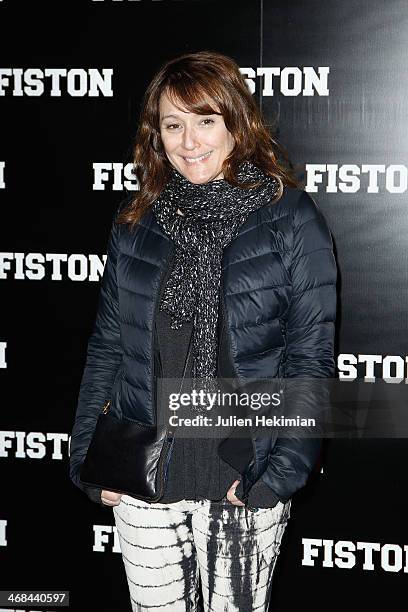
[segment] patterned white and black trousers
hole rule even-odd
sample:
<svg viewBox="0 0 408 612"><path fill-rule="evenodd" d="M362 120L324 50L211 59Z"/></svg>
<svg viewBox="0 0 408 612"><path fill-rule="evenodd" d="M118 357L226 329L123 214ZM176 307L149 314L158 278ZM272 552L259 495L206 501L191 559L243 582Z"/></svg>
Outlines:
<svg viewBox="0 0 408 612"><path fill-rule="evenodd" d="M291 499L284 504L280 501L274 508L248 512L247 522L244 507L234 505L225 498L221 502L184 500L170 504L147 503L123 494L119 506L112 507L129 588L132 612L198 612L202 609L199 604L200 582L204 612L267 612L271 594L272 576L279 552L281 540L290 514Z"/></svg>

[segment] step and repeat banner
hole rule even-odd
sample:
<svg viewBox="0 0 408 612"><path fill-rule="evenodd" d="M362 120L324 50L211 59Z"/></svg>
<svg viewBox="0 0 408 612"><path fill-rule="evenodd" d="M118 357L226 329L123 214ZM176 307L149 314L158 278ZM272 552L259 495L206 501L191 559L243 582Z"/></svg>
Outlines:
<svg viewBox="0 0 408 612"><path fill-rule="evenodd" d="M1 205L0 286L1 295L0 356L1 406L0 439L0 590L68 590L70 610L130 611L126 579L111 508L99 507L73 486L68 477L68 448L89 335L93 325L112 215L125 193L136 189L131 160L141 100L149 81L162 62L184 52L212 49L236 59L268 122L287 151L300 178L325 215L333 234L339 273L339 299L336 348L337 374L348 392L355 383L369 406L378 384L404 389L407 382L408 262L407 238L408 74L406 67L408 4L401 0L362 2L258 0L249 1L83 0L79 3L31 3L0 1L0 195ZM295 610L299 604L313 611L339 608L380 610L383 595L397 609L398 596L406 592L408 578L407 475L408 441L395 429L395 436L352 436L326 442L321 465L309 485L294 497L291 517L284 538L274 580L271 608L273 612ZM51 610L51 603L34 608L29 602L23 609ZM18 606L10 602L0 610L14 610Z"/></svg>

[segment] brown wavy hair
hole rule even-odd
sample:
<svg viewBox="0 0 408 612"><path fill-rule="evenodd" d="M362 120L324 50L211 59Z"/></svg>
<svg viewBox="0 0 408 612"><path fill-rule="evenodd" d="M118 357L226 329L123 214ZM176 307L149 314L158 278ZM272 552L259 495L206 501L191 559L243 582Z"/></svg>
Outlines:
<svg viewBox="0 0 408 612"><path fill-rule="evenodd" d="M166 93L176 106L193 113L205 115L217 113L222 115L227 129L233 137L235 142L233 149L223 162L222 169L224 179L233 186L248 188L255 184L239 183L237 179L238 165L248 159L265 172L279 181L280 189L274 201L280 200L284 185L299 187L294 171L289 166L286 151L272 136L236 62L229 57L214 51L205 50L194 53L183 54L163 64L150 83L144 95L134 149L134 171L139 184L139 190L118 216L117 223L128 223L133 227L160 194L166 185L171 167L163 146L160 133L159 101L162 94ZM279 151L284 161L278 161L277 152Z"/></svg>

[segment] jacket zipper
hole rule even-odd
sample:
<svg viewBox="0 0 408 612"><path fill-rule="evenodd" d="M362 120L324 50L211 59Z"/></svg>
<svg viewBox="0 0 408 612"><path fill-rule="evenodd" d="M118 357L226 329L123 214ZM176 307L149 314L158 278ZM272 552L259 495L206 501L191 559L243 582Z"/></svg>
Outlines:
<svg viewBox="0 0 408 612"><path fill-rule="evenodd" d="M280 378L284 378L284 374L286 359L287 348L286 327L286 323L283 319L279 319L282 336L283 336L284 346L283 350L278 369L278 373Z"/></svg>
<svg viewBox="0 0 408 612"><path fill-rule="evenodd" d="M176 430L174 430L167 428L164 443L166 446L164 453L162 452L160 456L158 470L158 474L160 481L160 491L157 497L152 501L156 501L162 497L165 479L165 474L167 471L169 460L169 456L173 447L175 438L175 434ZM188 349L182 375L182 380L180 388L180 392L181 392L184 380L191 354L192 346L193 329L190 336ZM161 460L163 456L163 462Z"/></svg>
<svg viewBox="0 0 408 612"><path fill-rule="evenodd" d="M155 501L159 500L162 497L165 479L167 472L170 456L174 443L176 430L173 430L168 427L166 431L166 436L164 441L164 445L166 445L165 451L161 453L159 462L158 471L158 475L160 479L160 491L158 495L154 500ZM184 380L191 354L192 347L193 329L190 336L187 354L183 370L182 376L182 380L180 388L180 394L181 392ZM163 456L163 460L160 464L160 462Z"/></svg>
<svg viewBox="0 0 408 612"><path fill-rule="evenodd" d="M156 426L157 426L157 416L155 379L154 362L154 344L156 329L156 321L160 303L162 284L164 278L169 268L172 264L174 257L175 247L173 243L170 243L170 251L160 276L158 284L158 290L156 293L156 300L153 317L152 328L151 348L152 362L151 385L153 402L154 406ZM160 454L157 471L157 474L159 486L158 494L153 498L149 498L149 501L157 501L162 497L163 493L165 479L164 474L164 468L167 462L167 459L173 443L173 439L169 440L168 435L167 431ZM161 356L159 352L159 358L162 370Z"/></svg>
<svg viewBox="0 0 408 612"><path fill-rule="evenodd" d="M157 501L161 498L163 494L164 482L164 470L163 466L164 466L168 456L171 445L171 442L166 438L162 447L159 459L158 466L158 474L159 484L158 491L157 495L153 498L148 498L148 501L153 502Z"/></svg>
<svg viewBox="0 0 408 612"><path fill-rule="evenodd" d="M104 405L102 409L102 413L107 415L111 402L110 398Z"/></svg>
<svg viewBox="0 0 408 612"><path fill-rule="evenodd" d="M156 300L153 313L152 329L151 342L152 369L151 374L151 387L152 391L153 407L155 411L155 420L157 425L156 398L155 378L154 363L154 350L155 330L157 315L159 308L161 295L162 283L167 271L173 262L174 256L175 247L173 243L170 243L170 252L167 258L159 279L158 285L158 289L156 293Z"/></svg>
<svg viewBox="0 0 408 612"><path fill-rule="evenodd" d="M228 334L228 318L226 306L224 298L224 282L221 273L220 288L220 296L222 307L225 326L225 335L227 342L228 348L231 358L233 371L237 379L239 380L232 357L232 353L229 335ZM248 466L254 465L254 472L258 471L257 470L256 451L255 443L251 430L251 439L253 451L253 458ZM247 513L247 509L250 509L248 503L249 491L247 486L243 491L242 500L245 505L247 526L248 526ZM249 479L245 478L245 481L249 483Z"/></svg>
<svg viewBox="0 0 408 612"><path fill-rule="evenodd" d="M175 430L167 428L164 443L166 446L165 451L162 450L159 461L158 472L158 476L160 484L160 491L157 497L151 501L156 501L162 497L165 478L165 473L167 471L169 455L173 447L175 436ZM187 354L182 374L182 380L180 388L180 392L181 392L192 350L193 329L192 329L189 342ZM171 257L169 265L171 265L172 259Z"/></svg>

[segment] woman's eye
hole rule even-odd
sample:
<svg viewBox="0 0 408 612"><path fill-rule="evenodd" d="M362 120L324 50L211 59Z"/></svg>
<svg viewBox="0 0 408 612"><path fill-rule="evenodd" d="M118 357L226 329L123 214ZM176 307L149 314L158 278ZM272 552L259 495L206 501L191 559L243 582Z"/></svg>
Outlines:
<svg viewBox="0 0 408 612"><path fill-rule="evenodd" d="M180 124L169 124L165 126L166 129L172 131L179 129L181 127ZM215 123L214 119L210 118L204 118L201 123L202 123L206 125L210 125Z"/></svg>

